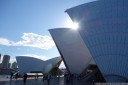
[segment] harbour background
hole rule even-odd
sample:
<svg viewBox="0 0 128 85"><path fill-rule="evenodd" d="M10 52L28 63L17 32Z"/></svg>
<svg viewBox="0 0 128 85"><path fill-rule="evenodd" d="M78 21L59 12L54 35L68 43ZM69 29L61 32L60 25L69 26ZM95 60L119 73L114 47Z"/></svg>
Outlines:
<svg viewBox="0 0 128 85"><path fill-rule="evenodd" d="M0 78L10 78L10 75L0 75Z"/></svg>

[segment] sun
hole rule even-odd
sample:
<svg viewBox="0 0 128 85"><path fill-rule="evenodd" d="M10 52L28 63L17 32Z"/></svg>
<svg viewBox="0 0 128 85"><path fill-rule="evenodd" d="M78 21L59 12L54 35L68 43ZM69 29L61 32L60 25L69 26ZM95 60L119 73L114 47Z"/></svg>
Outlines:
<svg viewBox="0 0 128 85"><path fill-rule="evenodd" d="M71 27L71 28L75 30L78 29L79 26L77 22L72 22Z"/></svg>
<svg viewBox="0 0 128 85"><path fill-rule="evenodd" d="M70 28L74 30L77 30L79 28L79 24L77 22L73 22L69 20L69 21L66 22L66 27Z"/></svg>

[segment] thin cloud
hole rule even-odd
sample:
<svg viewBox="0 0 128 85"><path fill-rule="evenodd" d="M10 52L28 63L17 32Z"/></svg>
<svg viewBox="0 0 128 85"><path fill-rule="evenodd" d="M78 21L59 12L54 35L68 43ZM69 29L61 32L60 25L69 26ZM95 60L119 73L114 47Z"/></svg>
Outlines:
<svg viewBox="0 0 128 85"><path fill-rule="evenodd" d="M54 46L55 46L54 42L53 42L52 38L46 35L43 36L38 34L32 33L23 33L23 34L22 38L21 36L22 40L16 42L9 40L5 38L0 38L0 43L1 45L12 46L23 46L34 47L42 49L47 49L47 50L53 47Z"/></svg>
<svg viewBox="0 0 128 85"><path fill-rule="evenodd" d="M11 46L12 41L9 40L5 38L0 38L0 44L2 45Z"/></svg>

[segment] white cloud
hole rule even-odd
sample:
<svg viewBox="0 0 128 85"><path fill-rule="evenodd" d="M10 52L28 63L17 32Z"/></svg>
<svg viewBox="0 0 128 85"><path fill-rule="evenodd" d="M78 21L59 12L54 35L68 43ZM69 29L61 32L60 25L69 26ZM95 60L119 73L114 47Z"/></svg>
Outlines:
<svg viewBox="0 0 128 85"><path fill-rule="evenodd" d="M50 37L46 35L44 35L44 36L33 33L23 33L23 34L22 38L21 36L22 40L16 42L8 40L9 39L4 38L0 38L0 43L1 45L12 46L25 46L34 47L42 49L49 49L53 47L55 45L51 37Z"/></svg>
<svg viewBox="0 0 128 85"><path fill-rule="evenodd" d="M7 40L9 39L4 38L0 38L0 44L8 46L11 46L12 41Z"/></svg>

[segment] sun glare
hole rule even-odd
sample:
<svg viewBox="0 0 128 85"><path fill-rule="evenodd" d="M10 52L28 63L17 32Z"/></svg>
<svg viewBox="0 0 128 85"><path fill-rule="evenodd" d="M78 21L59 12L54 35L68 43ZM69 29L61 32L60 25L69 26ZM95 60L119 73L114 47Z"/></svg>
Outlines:
<svg viewBox="0 0 128 85"><path fill-rule="evenodd" d="M75 30L77 30L79 28L79 24L76 22L68 21L66 25L66 27L71 28Z"/></svg>
<svg viewBox="0 0 128 85"><path fill-rule="evenodd" d="M78 30L78 23L74 22L73 22L71 26L71 28L76 30L77 28Z"/></svg>

